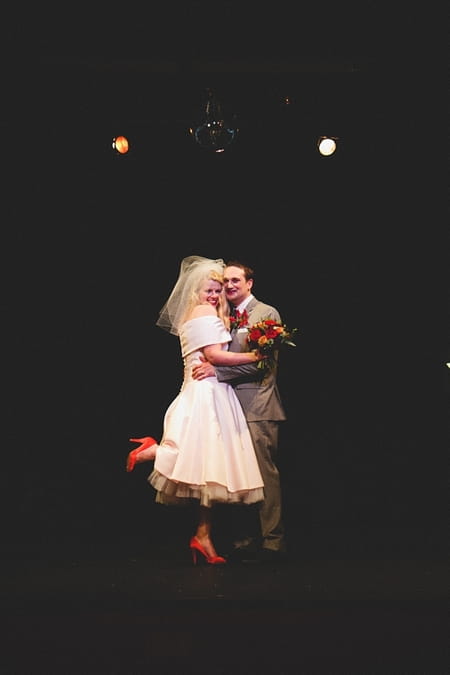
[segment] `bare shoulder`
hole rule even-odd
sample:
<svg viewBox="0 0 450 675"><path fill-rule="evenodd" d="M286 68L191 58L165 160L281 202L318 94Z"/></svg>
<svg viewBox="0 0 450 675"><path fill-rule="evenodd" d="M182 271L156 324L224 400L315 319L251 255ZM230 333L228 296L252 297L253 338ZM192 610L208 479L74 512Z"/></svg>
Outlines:
<svg viewBox="0 0 450 675"><path fill-rule="evenodd" d="M207 316L217 316L217 313L214 307L209 304L201 304L195 306L190 315L190 319Z"/></svg>

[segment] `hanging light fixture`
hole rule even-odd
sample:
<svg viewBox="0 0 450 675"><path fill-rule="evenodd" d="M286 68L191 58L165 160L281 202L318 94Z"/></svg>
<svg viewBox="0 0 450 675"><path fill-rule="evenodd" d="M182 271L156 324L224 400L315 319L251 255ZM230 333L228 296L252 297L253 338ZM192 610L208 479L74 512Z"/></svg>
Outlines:
<svg viewBox="0 0 450 675"><path fill-rule="evenodd" d="M189 128L189 132L196 142L201 147L214 152L219 153L223 152L234 140L238 132L238 128L226 121L223 115L221 105L210 89L208 94L199 126L195 126Z"/></svg>

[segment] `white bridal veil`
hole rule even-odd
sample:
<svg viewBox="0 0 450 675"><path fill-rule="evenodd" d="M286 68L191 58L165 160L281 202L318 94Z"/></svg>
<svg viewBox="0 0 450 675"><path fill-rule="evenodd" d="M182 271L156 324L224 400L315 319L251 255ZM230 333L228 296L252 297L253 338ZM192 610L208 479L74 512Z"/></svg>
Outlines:
<svg viewBox="0 0 450 675"><path fill-rule="evenodd" d="M195 255L184 258L181 263L179 275L174 287L170 294L168 299L161 309L156 325L163 329L168 331L174 335L178 335L180 325L182 321L187 308L193 295L198 288L200 281L207 276L210 271L214 271L222 275L226 263L221 259L211 259Z"/></svg>

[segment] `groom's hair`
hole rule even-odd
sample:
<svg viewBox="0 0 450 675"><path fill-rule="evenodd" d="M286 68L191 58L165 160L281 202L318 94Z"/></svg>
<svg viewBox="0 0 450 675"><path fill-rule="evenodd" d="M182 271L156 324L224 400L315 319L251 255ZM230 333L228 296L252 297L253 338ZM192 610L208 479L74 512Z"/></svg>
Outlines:
<svg viewBox="0 0 450 675"><path fill-rule="evenodd" d="M237 267L243 269L246 280L247 281L250 279L254 279L254 272L252 268L244 263L238 260L228 260L230 261L226 262L226 267L231 266Z"/></svg>

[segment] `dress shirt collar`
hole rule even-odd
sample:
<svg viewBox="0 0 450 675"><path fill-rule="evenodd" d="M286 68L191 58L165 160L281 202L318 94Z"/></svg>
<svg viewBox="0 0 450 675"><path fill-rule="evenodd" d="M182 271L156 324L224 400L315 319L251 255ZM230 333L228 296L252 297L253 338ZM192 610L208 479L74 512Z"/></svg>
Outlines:
<svg viewBox="0 0 450 675"><path fill-rule="evenodd" d="M236 307L235 306L235 311L240 311L238 312L242 313L249 303L254 297L251 293L241 304Z"/></svg>

